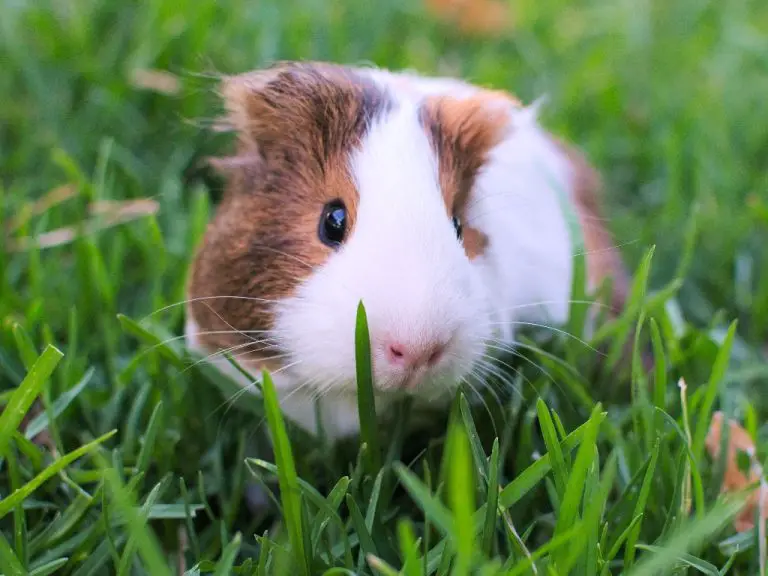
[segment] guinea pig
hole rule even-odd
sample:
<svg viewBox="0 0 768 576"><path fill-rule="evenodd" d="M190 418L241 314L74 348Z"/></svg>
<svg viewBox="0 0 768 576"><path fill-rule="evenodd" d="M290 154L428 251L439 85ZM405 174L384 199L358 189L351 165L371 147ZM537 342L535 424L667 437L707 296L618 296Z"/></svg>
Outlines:
<svg viewBox="0 0 768 576"><path fill-rule="evenodd" d="M416 73L315 62L283 62L266 69L223 78L224 127L237 135L234 155L214 161L227 178L226 190L193 261L188 286L186 337L190 348L208 355L226 371L231 366L221 353L228 350L253 377L253 382L230 370L246 386L260 379L261 369L270 370L285 416L314 434L319 423L330 440L354 434L360 429L356 405L355 326L357 307L362 300L368 318L377 408L385 410L390 399L408 393L420 402L445 402L461 382L483 377L498 351L513 348L517 326L528 323L556 326L568 320L574 252L586 253L589 286L594 288L609 276L613 278L612 306L620 309L628 286L623 264L601 217L599 204L600 178L577 149L552 136L539 124L536 105L524 106L512 96L455 79L426 77ZM322 422L316 422L315 401L320 402ZM569 225L580 225L581 245Z"/></svg>

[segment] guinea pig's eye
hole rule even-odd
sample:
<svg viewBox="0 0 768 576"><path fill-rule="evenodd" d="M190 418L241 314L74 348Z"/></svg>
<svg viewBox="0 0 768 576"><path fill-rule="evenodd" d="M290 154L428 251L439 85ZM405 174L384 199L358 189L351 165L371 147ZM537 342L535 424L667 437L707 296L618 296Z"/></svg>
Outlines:
<svg viewBox="0 0 768 576"><path fill-rule="evenodd" d="M457 217L453 217L453 223L456 233L458 239L462 239L462 226L459 219Z"/></svg>
<svg viewBox="0 0 768 576"><path fill-rule="evenodd" d="M334 200L325 205L322 212L319 224L319 237L322 242L327 245L334 248L340 245L343 241L345 236L347 223L347 212L344 203L340 200Z"/></svg>

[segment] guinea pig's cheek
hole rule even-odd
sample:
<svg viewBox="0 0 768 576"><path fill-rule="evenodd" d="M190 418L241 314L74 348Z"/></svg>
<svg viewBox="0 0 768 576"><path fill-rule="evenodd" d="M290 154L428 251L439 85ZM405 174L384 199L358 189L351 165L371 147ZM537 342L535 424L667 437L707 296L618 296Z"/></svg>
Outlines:
<svg viewBox="0 0 768 576"><path fill-rule="evenodd" d="M355 366L354 361L354 340L355 308L344 296L346 292L335 285L330 271L320 268L299 286L294 297L285 300L276 307L275 331L282 348L287 351L286 363L291 365L290 372L300 380L297 384L305 384L316 389L325 389L348 386L350 379L354 385Z"/></svg>

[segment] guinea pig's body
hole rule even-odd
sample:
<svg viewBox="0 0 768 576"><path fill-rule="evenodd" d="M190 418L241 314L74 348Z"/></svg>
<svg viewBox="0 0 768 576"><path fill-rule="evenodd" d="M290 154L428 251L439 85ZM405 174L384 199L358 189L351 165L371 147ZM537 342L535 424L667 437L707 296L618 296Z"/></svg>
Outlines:
<svg viewBox="0 0 768 576"><path fill-rule="evenodd" d="M538 124L534 107L525 107L507 95L451 79L427 78L413 74L314 63L289 64L230 78L223 84L229 123L240 136L236 156L218 162L229 175L229 187L194 262L190 282L186 334L190 347L205 353L245 385L249 384L219 353L227 349L258 380L261 367L270 369L286 415L313 433L317 429L315 401L320 401L324 432L332 438L353 434L359 429L355 392L355 314L361 299L368 315L377 403L383 410L395 394L410 393L423 402L448 400L460 381L474 383L495 372L494 356L513 347L517 324L559 325L567 320L572 280L572 259L575 251L585 251L591 288L610 275L614 280L614 303L620 306L626 281L619 258L600 219L596 198L598 181L588 164L572 149L557 141ZM579 228L583 244L573 234Z"/></svg>

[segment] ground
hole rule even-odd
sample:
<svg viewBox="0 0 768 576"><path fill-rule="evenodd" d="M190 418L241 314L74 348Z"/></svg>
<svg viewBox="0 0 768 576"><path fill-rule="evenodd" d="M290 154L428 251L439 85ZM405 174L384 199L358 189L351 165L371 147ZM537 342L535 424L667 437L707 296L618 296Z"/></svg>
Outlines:
<svg viewBox="0 0 768 576"><path fill-rule="evenodd" d="M541 574L759 573L763 563L757 530L731 523L737 505L718 497L726 465L710 456L705 443L713 411L722 410L744 426L761 462L765 456L768 319L768 107L768 4L759 0L535 1L510 2L511 24L504 31L469 33L414 2L214 1L68 2L2 0L0 23L0 217L3 227L0 252L0 383L3 412L0 418L0 568L6 574L170 574L184 569L204 573L389 574L387 565L406 574L533 573L526 563L532 554ZM359 457L357 441L332 451L289 428L285 439L273 404L234 395L228 385L186 357L181 344L185 276L192 251L220 195L219 183L204 166L205 157L223 150L227 140L209 129L219 109L214 77L293 57L362 63L454 75L515 93L527 103L546 95L545 123L584 150L605 177L607 220L636 279L631 307L624 317L597 332L606 356L561 333L532 334L522 357L513 359L514 394L485 394L484 403L457 401L454 419L435 414L411 439L366 437L367 449ZM651 348L658 363L653 373L618 369L612 355L639 325L635 349ZM243 495L255 484L271 497L254 512ZM281 440L274 454L257 449L268 427ZM575 320L568 330L577 337L582 329Z"/></svg>

